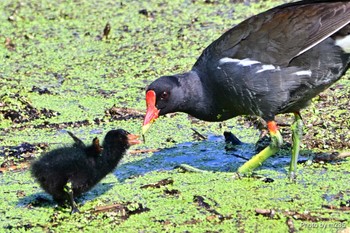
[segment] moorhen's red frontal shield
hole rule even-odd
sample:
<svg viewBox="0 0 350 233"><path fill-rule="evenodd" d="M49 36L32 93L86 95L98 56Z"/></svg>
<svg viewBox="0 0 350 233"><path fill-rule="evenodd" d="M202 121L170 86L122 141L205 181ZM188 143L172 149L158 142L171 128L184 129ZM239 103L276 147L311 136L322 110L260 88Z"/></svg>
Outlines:
<svg viewBox="0 0 350 233"><path fill-rule="evenodd" d="M146 100L147 110L146 115L144 119L142 130L142 134L144 135L147 131L152 123L158 118L159 114L159 109L155 106L156 104L156 93L152 90L146 92Z"/></svg>

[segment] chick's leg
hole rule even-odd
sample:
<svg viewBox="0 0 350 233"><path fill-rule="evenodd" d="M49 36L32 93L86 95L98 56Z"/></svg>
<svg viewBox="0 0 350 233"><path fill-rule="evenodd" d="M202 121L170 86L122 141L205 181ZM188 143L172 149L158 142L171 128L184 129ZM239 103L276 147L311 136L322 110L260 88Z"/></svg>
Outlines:
<svg viewBox="0 0 350 233"><path fill-rule="evenodd" d="M70 203L72 210L71 209L71 214L78 212L79 212L79 210L76 203L75 204L74 198L72 186L72 184L70 181L64 186L64 190L67 194L68 199Z"/></svg>

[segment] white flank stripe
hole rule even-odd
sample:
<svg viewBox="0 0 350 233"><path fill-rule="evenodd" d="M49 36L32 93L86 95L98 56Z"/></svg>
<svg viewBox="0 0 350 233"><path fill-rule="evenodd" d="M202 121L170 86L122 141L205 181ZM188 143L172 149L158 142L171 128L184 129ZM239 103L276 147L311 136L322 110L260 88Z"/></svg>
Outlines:
<svg viewBox="0 0 350 233"><path fill-rule="evenodd" d="M269 70L273 70L277 68L273 65L264 65L263 64L262 69L259 70L255 73L259 73ZM278 67L277 69L279 69Z"/></svg>
<svg viewBox="0 0 350 233"><path fill-rule="evenodd" d="M247 58L248 59L244 59L239 61L239 65L245 66L249 66L255 64L260 64L260 62L258 61L251 60Z"/></svg>
<svg viewBox="0 0 350 233"><path fill-rule="evenodd" d="M227 63L238 63L238 65L247 66L249 66L255 64L260 64L260 62L258 61L251 60L248 58L242 60L229 58L227 57L223 58L219 60L220 65Z"/></svg>
<svg viewBox="0 0 350 233"><path fill-rule="evenodd" d="M342 38L336 39L335 45L336 45L342 48L343 51L347 53L350 53L350 35L348 35Z"/></svg>
<svg viewBox="0 0 350 233"><path fill-rule="evenodd" d="M226 57L219 60L220 65L221 64L228 63L236 63L240 61L241 60L235 59L233 59L231 58Z"/></svg>
<svg viewBox="0 0 350 233"><path fill-rule="evenodd" d="M300 71L293 73L296 75L300 76L304 75L311 76L312 74L311 70L306 70L304 71Z"/></svg>

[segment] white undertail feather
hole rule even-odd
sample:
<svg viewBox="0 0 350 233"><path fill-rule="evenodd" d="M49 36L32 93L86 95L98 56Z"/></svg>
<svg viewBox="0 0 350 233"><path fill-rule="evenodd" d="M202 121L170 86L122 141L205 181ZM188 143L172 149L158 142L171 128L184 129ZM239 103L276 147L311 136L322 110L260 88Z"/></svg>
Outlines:
<svg viewBox="0 0 350 233"><path fill-rule="evenodd" d="M341 28L345 26L350 23L350 20L349 20L345 22L344 23L341 27L337 28L333 31L329 32L329 33L324 35L324 36L314 43L302 50L296 55L296 57L312 48L323 41L324 40L329 37L335 33Z"/></svg>
<svg viewBox="0 0 350 233"><path fill-rule="evenodd" d="M343 51L347 53L350 53L350 35L347 35L347 36L340 38L340 37L336 39L335 45L336 45L342 48Z"/></svg>

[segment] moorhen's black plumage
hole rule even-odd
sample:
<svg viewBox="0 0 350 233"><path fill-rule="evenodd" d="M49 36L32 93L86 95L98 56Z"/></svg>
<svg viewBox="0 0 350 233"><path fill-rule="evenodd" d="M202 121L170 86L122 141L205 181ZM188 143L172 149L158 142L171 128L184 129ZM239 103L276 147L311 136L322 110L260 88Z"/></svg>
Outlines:
<svg viewBox="0 0 350 233"><path fill-rule="evenodd" d="M302 132L302 122L300 114L300 110L307 106L311 99L342 77L349 67L350 47L350 1L332 0L309 0L285 4L251 17L229 30L205 49L190 71L182 74L161 77L149 85L146 92L147 111L143 126L143 134L147 131L153 121L161 115L174 112L185 112L197 118L208 121L223 121L239 115L254 115L262 117L267 123L271 138L271 144L238 169L239 173L249 173L270 156L277 152L282 142L282 138L274 119L276 114L287 113L294 113L295 121L292 126L293 142L292 159L290 169L291 177L294 177Z"/></svg>
<svg viewBox="0 0 350 233"><path fill-rule="evenodd" d="M74 142L73 147L77 147L84 150L85 153L87 158L88 158L94 163L96 159L100 156L103 149L99 142L99 140L96 136L93 140L91 145L90 146L86 146L84 142L73 134L72 132L68 131L66 132L71 136L75 143Z"/></svg>
<svg viewBox="0 0 350 233"><path fill-rule="evenodd" d="M45 154L31 165L31 172L43 189L53 197L55 201L62 203L69 199L72 209L72 213L77 212L78 209L74 201L74 198L89 190L116 167L126 151L130 146L140 143L136 135L131 134L124 130L120 129L109 131L106 135L101 148L98 142L94 139L92 146L86 146L81 140L70 134L76 143L69 147L58 148Z"/></svg>

